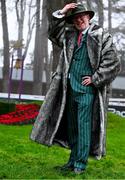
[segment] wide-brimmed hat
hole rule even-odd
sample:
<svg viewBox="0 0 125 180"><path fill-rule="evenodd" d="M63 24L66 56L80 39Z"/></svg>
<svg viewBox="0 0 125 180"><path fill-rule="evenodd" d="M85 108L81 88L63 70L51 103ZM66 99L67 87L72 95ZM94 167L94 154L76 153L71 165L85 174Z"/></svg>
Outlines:
<svg viewBox="0 0 125 180"><path fill-rule="evenodd" d="M90 18L91 19L92 19L95 13L94 12L94 11L89 10L82 4L78 4L77 7L69 11L68 12L65 17L66 22L71 24L74 22L72 21L74 16L78 14L85 13L85 14L89 14Z"/></svg>

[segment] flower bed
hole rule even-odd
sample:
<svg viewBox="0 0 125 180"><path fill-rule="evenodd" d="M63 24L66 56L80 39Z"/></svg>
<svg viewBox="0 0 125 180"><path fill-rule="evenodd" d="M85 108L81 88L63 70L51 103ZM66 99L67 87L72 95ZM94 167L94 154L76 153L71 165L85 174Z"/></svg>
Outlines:
<svg viewBox="0 0 125 180"><path fill-rule="evenodd" d="M30 124L34 122L36 117L37 117L40 107L40 105L34 104L17 104L16 106L16 110L13 112L11 112L6 114L0 115L0 123L3 124L19 124L17 125L22 124Z"/></svg>

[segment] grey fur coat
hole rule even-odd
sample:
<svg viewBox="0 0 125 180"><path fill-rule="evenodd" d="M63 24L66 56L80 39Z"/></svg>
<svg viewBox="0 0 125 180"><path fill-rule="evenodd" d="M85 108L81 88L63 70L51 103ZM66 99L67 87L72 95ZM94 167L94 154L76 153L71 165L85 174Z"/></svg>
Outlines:
<svg viewBox="0 0 125 180"><path fill-rule="evenodd" d="M72 27L68 27L63 19L53 18L52 24L50 25L49 34L49 38L55 43L62 48L62 50L56 72L53 75L49 90L46 95L43 105L42 105L37 118L34 124L30 137L32 140L45 145L50 146L57 142L66 147L68 144L67 140L65 111L67 88L67 80L68 72L72 58L74 47L74 41L76 30ZM88 33L87 41L88 51L90 62L94 72L92 79L93 83L97 90L95 97L93 108L93 112L92 127L91 131L92 137L91 143L90 154L94 155L98 155L100 157L106 154L106 130L107 116L107 112L110 84L116 77L120 69L120 64L119 60L117 56L116 50L112 41L112 38L110 34L105 32L102 28L94 24L91 24Z"/></svg>

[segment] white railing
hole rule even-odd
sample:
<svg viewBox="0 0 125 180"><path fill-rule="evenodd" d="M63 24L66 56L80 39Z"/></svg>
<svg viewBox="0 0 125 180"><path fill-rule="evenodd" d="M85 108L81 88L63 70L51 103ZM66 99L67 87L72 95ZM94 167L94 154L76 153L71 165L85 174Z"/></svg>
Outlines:
<svg viewBox="0 0 125 180"><path fill-rule="evenodd" d="M33 95L21 94L21 99L24 100L36 100L43 101L44 100L44 96L37 95ZM10 95L10 99L19 99L19 94L17 94L11 93ZM8 93L0 93L0 98L8 98Z"/></svg>

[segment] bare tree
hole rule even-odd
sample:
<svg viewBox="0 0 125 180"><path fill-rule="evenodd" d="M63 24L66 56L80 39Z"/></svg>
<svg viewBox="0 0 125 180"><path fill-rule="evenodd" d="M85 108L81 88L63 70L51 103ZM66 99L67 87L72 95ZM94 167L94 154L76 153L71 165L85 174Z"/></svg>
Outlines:
<svg viewBox="0 0 125 180"><path fill-rule="evenodd" d="M3 42L4 46L3 53L4 59L3 74L3 92L8 92L8 87L9 71L9 44L8 29L7 21L6 6L6 1L4 0L0 0L1 4L1 7L2 21L3 37Z"/></svg>
<svg viewBox="0 0 125 180"><path fill-rule="evenodd" d="M92 9L92 5L90 0L87 0L87 5L88 9L92 10L90 9Z"/></svg>
<svg viewBox="0 0 125 180"><path fill-rule="evenodd" d="M33 79L34 79L33 92L35 94L41 94L42 90L42 70L39 68L43 65L40 64L42 63L41 60L41 41L42 41L40 37L40 10L41 0L36 0L36 25L35 40L34 56L34 64Z"/></svg>
<svg viewBox="0 0 125 180"><path fill-rule="evenodd" d="M35 25L35 14L31 15L32 8L34 8L32 4L33 2L33 0L31 0L29 4L28 19L28 30L26 42L25 46L25 50L23 54L23 59L25 59L25 57L26 57L30 42L32 37L32 33Z"/></svg>
<svg viewBox="0 0 125 180"><path fill-rule="evenodd" d="M97 4L98 12L98 22L101 27L103 27L104 21L104 15L103 8L104 10L103 4L103 0L95 0L96 4Z"/></svg>
<svg viewBox="0 0 125 180"><path fill-rule="evenodd" d="M44 89L45 92L47 88L48 88L50 80L51 69L50 68L50 62L48 58L48 25L47 10L47 4L46 0L43 0L42 7L42 15L41 30L41 38L42 42L41 57L43 62L44 60L44 68L42 68L43 70L44 73L45 71L46 83L46 89ZM42 93L44 93L43 91Z"/></svg>
<svg viewBox="0 0 125 180"><path fill-rule="evenodd" d="M19 45L20 43L20 48L18 48L18 58L21 59L22 59L23 56L23 60L24 60L27 54L27 53L29 46L32 35L33 29L35 24L34 23L34 19L35 15L31 15L32 6L33 0L31 0L29 1L28 20L28 30L26 42L24 51L22 54L22 48L24 36L23 38L24 24L24 23L26 12L26 0L16 0L15 3L16 14L18 25L18 39L17 41Z"/></svg>
<svg viewBox="0 0 125 180"><path fill-rule="evenodd" d="M16 12L17 19L18 25L18 43L19 41L22 45L23 37L23 33L24 21L26 6L26 0L16 0L15 4ZM18 58L21 59L22 59L22 48L19 48L18 51Z"/></svg>

